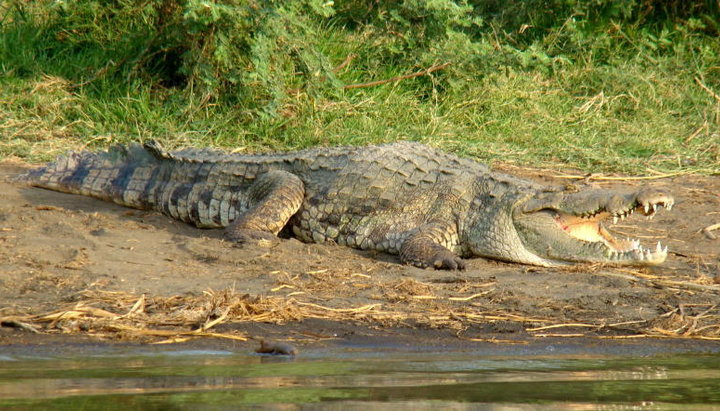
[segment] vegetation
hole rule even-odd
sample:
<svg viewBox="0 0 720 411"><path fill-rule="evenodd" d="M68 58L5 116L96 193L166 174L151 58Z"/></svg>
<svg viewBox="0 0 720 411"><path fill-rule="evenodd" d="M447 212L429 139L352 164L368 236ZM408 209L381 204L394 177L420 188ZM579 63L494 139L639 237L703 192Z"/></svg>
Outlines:
<svg viewBox="0 0 720 411"><path fill-rule="evenodd" d="M720 6L716 0L531 0L512 2L497 0L349 0L335 3L323 0L111 0L0 0L0 157L16 156L31 161L46 160L67 149L157 138L168 146L205 145L248 151L294 149L318 145L365 144L406 139L421 141L482 160L546 167L645 174L655 172L720 172Z"/></svg>

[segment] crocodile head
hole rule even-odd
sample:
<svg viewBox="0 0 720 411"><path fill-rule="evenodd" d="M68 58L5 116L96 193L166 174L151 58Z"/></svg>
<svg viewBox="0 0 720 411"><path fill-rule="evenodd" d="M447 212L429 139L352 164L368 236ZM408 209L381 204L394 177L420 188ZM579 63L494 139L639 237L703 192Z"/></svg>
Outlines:
<svg viewBox="0 0 720 411"><path fill-rule="evenodd" d="M632 193L624 194L609 190L592 190L576 192L540 192L506 203L502 227L491 227L497 243L498 231L505 230L494 250L501 250L501 255L491 255L496 258L544 266L565 265L575 263L604 263L616 265L656 265L664 262L667 256L667 248L658 243L645 248L637 239L621 239L612 234L606 226L610 222L616 223L634 214L641 214L650 219L663 207L670 211L674 203L673 197L665 191L645 188ZM484 250L470 251L474 254L483 255Z"/></svg>

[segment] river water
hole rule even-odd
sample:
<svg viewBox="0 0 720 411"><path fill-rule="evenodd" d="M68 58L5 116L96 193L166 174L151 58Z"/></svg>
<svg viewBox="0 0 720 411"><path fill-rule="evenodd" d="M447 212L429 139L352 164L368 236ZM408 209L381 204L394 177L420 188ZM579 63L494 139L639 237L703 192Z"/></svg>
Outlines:
<svg viewBox="0 0 720 411"><path fill-rule="evenodd" d="M499 410L552 409L720 409L720 349L711 345L700 351L646 348L641 345L628 349L621 347L601 350L546 344L540 346L460 350L359 346L352 346L305 350L296 358L274 357L239 351L209 350L146 350L142 348L86 350L80 355L77 348L30 348L10 350L0 347L0 410L145 410L320 409L356 410L391 409L486 409Z"/></svg>

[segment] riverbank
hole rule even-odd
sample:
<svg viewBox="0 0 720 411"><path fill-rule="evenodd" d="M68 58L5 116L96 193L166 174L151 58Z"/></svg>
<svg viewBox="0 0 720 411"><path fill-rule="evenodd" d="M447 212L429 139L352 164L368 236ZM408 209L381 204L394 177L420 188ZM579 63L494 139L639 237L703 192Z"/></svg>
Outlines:
<svg viewBox="0 0 720 411"><path fill-rule="evenodd" d="M465 272L424 270L400 265L396 257L325 244L305 244L291 238L265 246L239 248L222 240L220 230L199 230L156 213L133 210L85 197L65 194L9 183L7 179L28 165L5 162L0 167L0 191L5 194L0 209L0 259L4 261L0 283L1 344L44 342L48 336L81 336L106 341L174 344L206 339L221 339L251 345L264 338L303 344L376 330L381 337L406 333L410 340L439 333L449 340L515 344L546 338L572 339L589 337L605 340L688 338L714 340L720 339L720 322L717 242L700 231L720 219L720 182L712 176L680 175L651 181L654 185L673 191L677 203L671 212L660 213L652 222L636 217L614 226L614 231L640 238L646 246L660 241L670 247L668 261L657 267L637 269L585 265L566 269L536 267L471 258ZM544 177L547 171L503 169L548 183L562 184L567 179ZM637 186L642 180L599 179L587 183L603 187ZM338 324L321 328L316 324Z"/></svg>

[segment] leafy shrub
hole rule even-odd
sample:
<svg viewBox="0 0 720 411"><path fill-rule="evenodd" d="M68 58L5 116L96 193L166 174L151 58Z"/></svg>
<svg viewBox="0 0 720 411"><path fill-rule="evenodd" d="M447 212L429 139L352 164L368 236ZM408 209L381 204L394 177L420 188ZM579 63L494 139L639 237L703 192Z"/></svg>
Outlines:
<svg viewBox="0 0 720 411"><path fill-rule="evenodd" d="M29 84L45 75L63 80L64 91L93 108L64 119L88 127L81 132L115 130L146 135L173 134L181 129L206 136L223 134L244 144L294 141L300 134L313 136L296 145L340 142L361 127L373 139L416 138L453 128L463 135L470 133L519 145L539 132L539 125L519 135L516 121L524 121L518 113L534 112L544 131L577 121L571 111L596 97L599 103L580 113L606 127L608 115L622 122L643 124L643 112L682 116L698 130L698 118L708 119L708 129L718 121L706 91L698 88L698 81L716 91L720 85L718 26L720 13L716 0L349 0L334 2L327 0L35 0L0 0L0 82L27 78ZM382 116L406 116L397 128ZM437 66L444 67L427 75L407 76ZM382 86L370 87L367 83L379 80ZM609 132L624 134L619 125ZM559 126L558 117L571 118ZM674 114L665 110L671 100ZM701 149L712 152L713 142ZM674 118L667 127L679 127ZM324 137L331 128L336 137Z"/></svg>

